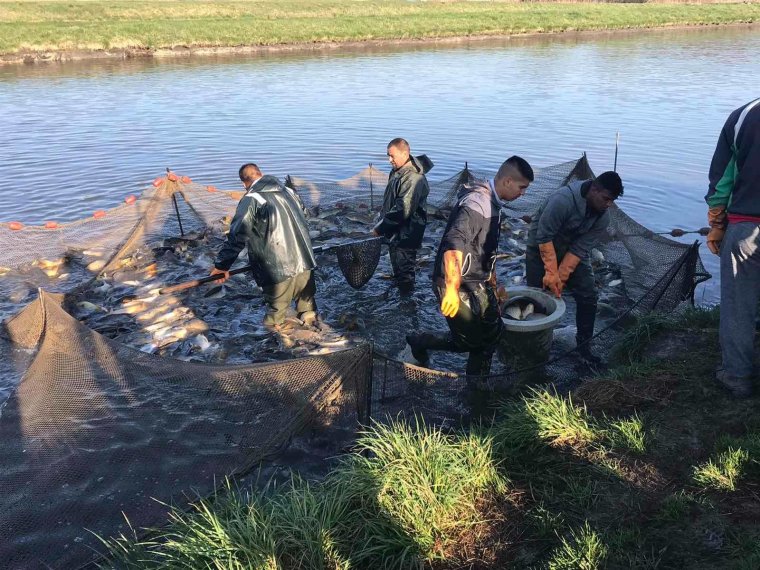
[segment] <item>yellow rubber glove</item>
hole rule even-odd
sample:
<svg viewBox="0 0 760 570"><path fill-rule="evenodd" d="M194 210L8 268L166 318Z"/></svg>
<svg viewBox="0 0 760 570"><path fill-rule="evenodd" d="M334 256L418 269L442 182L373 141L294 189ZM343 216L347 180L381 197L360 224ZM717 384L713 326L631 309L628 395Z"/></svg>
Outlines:
<svg viewBox="0 0 760 570"><path fill-rule="evenodd" d="M724 237L727 226L727 218L725 206L717 206L709 209L708 214L708 222L711 228L706 239L708 248L714 255L720 255L720 245Z"/></svg>
<svg viewBox="0 0 760 570"><path fill-rule="evenodd" d="M441 311L445 317L452 318L457 314L460 306L459 291L461 284L461 270L463 258L463 252L455 250L449 250L444 252L443 258L444 262L445 281L446 285L445 289L445 293L441 302Z"/></svg>
<svg viewBox="0 0 760 570"><path fill-rule="evenodd" d="M559 277L562 282L563 288L566 286L568 280L579 264L581 260L581 258L572 253L568 252L563 258L559 267L558 272Z"/></svg>
<svg viewBox="0 0 760 570"><path fill-rule="evenodd" d="M557 261L556 252L552 242L548 242L543 244L539 244L540 255L544 264L545 272L543 279L543 287L553 293L557 298L561 297L562 290L564 286L559 275Z"/></svg>

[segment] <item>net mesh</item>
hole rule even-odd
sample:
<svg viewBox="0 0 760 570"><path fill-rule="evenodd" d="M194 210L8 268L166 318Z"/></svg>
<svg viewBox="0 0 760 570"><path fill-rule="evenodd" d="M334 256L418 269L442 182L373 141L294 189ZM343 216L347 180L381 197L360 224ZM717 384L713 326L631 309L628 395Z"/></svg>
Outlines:
<svg viewBox="0 0 760 570"><path fill-rule="evenodd" d="M74 567L93 561L98 542L93 533L106 537L126 531L125 515L135 529L165 523L169 504L184 506L195 497L209 495L225 475L240 473L261 460L280 451L294 435L311 429L329 439L348 439L371 417L379 421L402 414L417 414L430 424L449 428L467 424L476 412L494 401L494 392L503 393L522 381L567 383L596 371L572 350L553 350L547 362L517 362L499 348L503 373L472 379L455 373L430 370L390 358L367 345L332 353L265 364L226 366L191 363L145 354L87 328L62 308L63 297L43 293L4 326L5 338L0 338L0 373L16 379L0 415L0 558L7 568ZM149 250L161 272L162 245L173 240L210 236L218 246L242 193L218 190L183 179L164 179L136 200L95 217L52 228L16 228L0 223L0 270L1 311L37 296L36 287L79 295L96 279L117 281L135 252ZM683 244L655 235L615 207L607 238L601 247L608 266L619 272L623 282L618 317L592 338L594 350L607 355L627 317L652 311L675 311L691 298L696 284L707 278L696 245ZM338 223L352 215L365 225L362 242L334 247L335 234L321 233L348 284L360 288L376 272L382 241L366 239L366 226L377 212L388 175L371 167L344 181L323 183L290 176L288 182L312 213L311 225L318 230L326 218ZM508 206L513 229L520 218L533 215L543 200L564 183L593 176L584 158L538 170L528 195ZM447 180L430 182L430 212L443 218L464 182L494 174L464 169ZM525 247L507 236L513 259L519 259Z"/></svg>

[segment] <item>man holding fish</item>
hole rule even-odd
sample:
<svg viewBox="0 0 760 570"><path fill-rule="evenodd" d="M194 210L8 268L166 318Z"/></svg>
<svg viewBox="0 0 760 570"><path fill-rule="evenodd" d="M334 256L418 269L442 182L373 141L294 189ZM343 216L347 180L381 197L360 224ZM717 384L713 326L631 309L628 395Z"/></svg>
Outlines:
<svg viewBox="0 0 760 570"><path fill-rule="evenodd" d="M523 195L534 178L533 170L526 160L513 155L501 165L493 182L477 179L463 185L451 213L438 251L433 273L434 291L449 327L449 333L424 332L419 334L410 334L406 338L415 359L424 366L429 362L429 349L469 353L466 371L468 377L489 375L495 346L503 329L498 303L506 298L506 292L497 286L494 268L499 239L501 216L501 201L512 201Z"/></svg>

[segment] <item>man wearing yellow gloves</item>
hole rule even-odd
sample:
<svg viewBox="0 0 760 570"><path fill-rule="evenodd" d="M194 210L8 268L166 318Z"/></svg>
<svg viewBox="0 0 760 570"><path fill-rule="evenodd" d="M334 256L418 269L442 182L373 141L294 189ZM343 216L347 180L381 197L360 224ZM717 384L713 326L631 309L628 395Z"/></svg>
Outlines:
<svg viewBox="0 0 760 570"><path fill-rule="evenodd" d="M709 207L708 218L711 229L707 237L707 245L711 252L720 256L721 273L720 341L722 353L722 364L716 374L716 379L736 397L742 398L751 396L755 323L760 297L760 98L733 111L728 118L721 132L709 171L709 189L705 198Z"/></svg>
<svg viewBox="0 0 760 570"><path fill-rule="evenodd" d="M497 288L494 267L500 232L501 200L511 201L524 194L534 177L533 170L523 158L513 156L502 164L492 184L486 180L474 180L463 185L451 213L438 251L433 273L434 291L450 329L450 333L429 333L411 334L406 337L414 358L426 367L429 361L428 350L440 350L469 353L466 372L468 376L489 375L494 348L503 329L497 296L505 299L507 293L501 288Z"/></svg>
<svg viewBox="0 0 760 570"><path fill-rule="evenodd" d="M592 353L588 342L593 336L597 305L597 295L592 268L589 259L591 249L598 245L609 224L609 209L617 198L623 194L623 186L620 178L614 171L603 173L593 180L577 181L559 189L544 202L533 219L528 235L528 246L526 252L526 277L529 286L545 288L559 298L566 286L570 287L576 303L576 341L581 357L596 364L601 360Z"/></svg>

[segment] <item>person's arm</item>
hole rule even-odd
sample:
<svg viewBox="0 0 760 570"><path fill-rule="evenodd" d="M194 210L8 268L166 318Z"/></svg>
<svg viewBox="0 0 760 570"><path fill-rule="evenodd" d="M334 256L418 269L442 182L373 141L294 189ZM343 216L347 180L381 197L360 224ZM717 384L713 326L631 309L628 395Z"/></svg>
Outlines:
<svg viewBox="0 0 760 570"><path fill-rule="evenodd" d="M472 231L471 216L473 212L464 205L454 211L450 224L441 242L440 247L443 251L443 269L445 284L445 292L440 307L444 316L451 318L458 313L460 303L459 292L461 285L465 245L471 241Z"/></svg>
<svg viewBox="0 0 760 570"><path fill-rule="evenodd" d="M420 199L425 190L426 182L425 178L420 175L403 176L399 182L399 187L397 197L389 210L380 222L375 226L374 231L377 235L384 235L389 236L395 233L400 226L411 217L413 213L419 205Z"/></svg>
<svg viewBox="0 0 760 570"><path fill-rule="evenodd" d="M730 202L734 186L738 173L736 163L736 150L733 143L734 127L736 120L734 111L729 117L721 131L711 163L709 174L709 188L705 199L708 205L708 223L711 228L706 238L708 248L714 254L719 255L721 243L727 227L727 217L726 210Z"/></svg>
<svg viewBox="0 0 760 570"><path fill-rule="evenodd" d="M230 226L227 236L227 240L219 252L215 260L211 275L222 273L227 275L220 281L223 282L229 277L228 271L236 260L239 254L246 245L247 228L250 224L251 210L253 206L248 202L253 198L247 197L242 200L239 204Z"/></svg>
<svg viewBox="0 0 760 570"><path fill-rule="evenodd" d="M559 233L568 218L572 205L572 201L570 197L561 192L557 192L549 200L543 210L538 221L536 236L541 258L544 266L543 286L557 297L560 298L564 285L560 276L556 252L552 241Z"/></svg>

